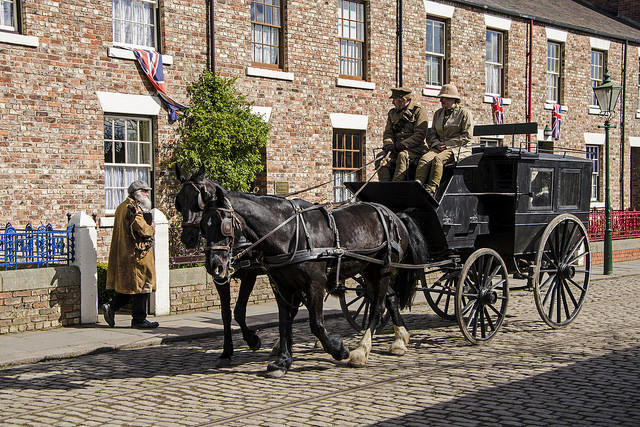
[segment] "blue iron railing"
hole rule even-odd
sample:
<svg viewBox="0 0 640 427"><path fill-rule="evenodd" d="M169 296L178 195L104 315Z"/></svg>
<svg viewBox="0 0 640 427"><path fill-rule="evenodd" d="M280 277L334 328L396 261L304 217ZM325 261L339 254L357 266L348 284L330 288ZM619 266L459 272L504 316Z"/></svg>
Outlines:
<svg viewBox="0 0 640 427"><path fill-rule="evenodd" d="M17 230L8 222L5 229L0 235L0 265L4 270L16 269L20 266L26 266L38 268L58 264L67 264L75 260L74 225L70 225L64 230L54 230L51 224L39 226L35 231L30 223L22 230Z"/></svg>

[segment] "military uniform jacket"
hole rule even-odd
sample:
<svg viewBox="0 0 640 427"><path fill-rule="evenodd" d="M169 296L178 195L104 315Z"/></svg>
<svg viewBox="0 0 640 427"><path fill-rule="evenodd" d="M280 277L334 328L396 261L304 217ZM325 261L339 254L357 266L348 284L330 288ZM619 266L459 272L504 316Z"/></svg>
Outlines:
<svg viewBox="0 0 640 427"><path fill-rule="evenodd" d="M398 141L406 148L411 159L418 157L425 153L428 149L425 144L425 140L428 127L428 120L426 112L412 100L404 109L400 110L393 108L388 112L388 116L383 136L383 145L393 144ZM411 113L411 118L407 119L404 113L406 110ZM392 151L392 157L397 156Z"/></svg>
<svg viewBox="0 0 640 427"><path fill-rule="evenodd" d="M108 261L106 289L114 289L117 293L128 294L148 293L156 290L154 251L152 245L155 228L148 223L136 201L129 197L116 208L112 238Z"/></svg>
<svg viewBox="0 0 640 427"><path fill-rule="evenodd" d="M444 119L445 108L440 108L434 114L432 124L432 128L427 142L430 148L434 148L442 141L448 149L452 149L456 157L456 161L471 154L471 150L468 146L472 139L473 125L473 119L470 111L456 104L445 124Z"/></svg>

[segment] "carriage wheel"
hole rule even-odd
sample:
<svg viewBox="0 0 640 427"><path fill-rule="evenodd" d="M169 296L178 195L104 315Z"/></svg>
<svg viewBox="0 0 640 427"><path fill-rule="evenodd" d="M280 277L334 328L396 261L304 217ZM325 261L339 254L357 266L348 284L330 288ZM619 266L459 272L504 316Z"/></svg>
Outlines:
<svg viewBox="0 0 640 427"><path fill-rule="evenodd" d="M456 291L455 310L457 321L461 331L467 340L474 344L481 344L491 339L499 329L505 318L509 295L508 273L504 262L498 253L491 249L486 248L475 251L466 261L460 273Z"/></svg>
<svg viewBox="0 0 640 427"><path fill-rule="evenodd" d="M370 299L366 291L366 288L361 277L354 278L358 284L354 287L345 287L345 292L340 293L339 298L341 308L343 315L354 330L361 332L365 330L369 322L371 306ZM374 332L379 333L386 325L390 318L390 311L385 307L379 324Z"/></svg>
<svg viewBox="0 0 640 427"><path fill-rule="evenodd" d="M460 271L459 269L453 269L446 272L434 283L430 286L427 285L424 275L421 278L424 295L428 303L436 314L442 318L453 321L456 321L455 308L455 291Z"/></svg>
<svg viewBox="0 0 640 427"><path fill-rule="evenodd" d="M591 263L590 252L590 246L586 230L582 222L572 214L563 214L556 217L546 228L542 236L537 253L533 279L534 283L534 293L537 309L543 321L553 328L563 328L573 321L578 314L585 300L589 284Z"/></svg>

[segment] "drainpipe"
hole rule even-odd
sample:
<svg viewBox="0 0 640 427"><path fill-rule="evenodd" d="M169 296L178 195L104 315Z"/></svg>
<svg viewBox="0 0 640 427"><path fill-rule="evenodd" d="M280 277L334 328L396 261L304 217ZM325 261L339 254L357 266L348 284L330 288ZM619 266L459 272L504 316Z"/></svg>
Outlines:
<svg viewBox="0 0 640 427"><path fill-rule="evenodd" d="M620 210L624 210L625 206L624 201L624 190L625 144L626 107L626 98L627 92L626 88L627 76L626 74L627 68L628 40L625 40L623 60L622 81L623 88L622 93L622 109L620 129L621 129L621 144L620 167Z"/></svg>
<svg viewBox="0 0 640 427"><path fill-rule="evenodd" d="M526 117L527 122L531 122L532 118L532 58L533 54L532 50L533 44L533 19L530 19L529 28L529 35L528 58L528 101ZM527 134L527 139L529 151L531 151L531 134Z"/></svg>
<svg viewBox="0 0 640 427"><path fill-rule="evenodd" d="M211 34L210 47L210 71L215 74L215 34L214 11L214 0L210 0L210 30Z"/></svg>
<svg viewBox="0 0 640 427"><path fill-rule="evenodd" d="M397 0L397 16L396 39L396 86L402 87L403 83L403 78L402 47L402 35L403 31L402 22L402 0Z"/></svg>

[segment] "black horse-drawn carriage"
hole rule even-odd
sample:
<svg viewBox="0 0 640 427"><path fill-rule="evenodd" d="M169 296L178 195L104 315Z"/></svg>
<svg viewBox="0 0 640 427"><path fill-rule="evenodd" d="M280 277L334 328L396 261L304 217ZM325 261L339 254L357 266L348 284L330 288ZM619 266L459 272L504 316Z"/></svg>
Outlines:
<svg viewBox="0 0 640 427"><path fill-rule="evenodd" d="M549 154L511 147L479 147L473 149L473 154L448 168L434 198L418 182L353 182L344 184L362 201L381 203L396 212L404 212L417 222L428 243L432 261L425 265L420 287L430 305L440 317L457 321L464 336L473 343L479 344L492 338L501 326L506 313L509 296L509 275L526 280L526 287L533 290L536 305L541 318L552 328L561 328L572 322L583 305L590 280L590 248L585 225L588 221L591 185L592 164L590 160L563 154ZM368 308L367 296L359 285L340 299L347 320L356 328L366 323ZM475 134L502 134L535 133L534 124L477 126ZM438 279L430 284L426 278L438 273Z"/></svg>
<svg viewBox="0 0 640 427"><path fill-rule="evenodd" d="M365 366L371 347L371 337L384 319L382 311L385 307L394 325L394 339L389 352L400 355L406 353L409 336L398 310L408 305L414 292L421 289L438 316L457 321L466 339L477 344L491 339L503 324L509 297L509 274L526 279L542 319L556 329L572 322L584 303L590 279L590 248L585 226L588 218L592 162L568 155L544 154L511 147L475 148L472 155L447 169L437 194L433 197L417 182L362 182L344 183L363 203L348 203L335 208L298 200L233 192L205 178L203 170L187 179L178 174L183 184L175 203L183 218L182 242L194 244L205 236L205 266L225 299L222 309L225 326L225 348L220 358L228 365L232 352L228 282L231 276L243 271L240 294L244 297L234 313L252 350L260 346L259 340L244 322L246 300L258 272L265 270L272 282L279 311L280 338L277 359L266 368L270 376L283 376L292 364L292 323L302 302L308 308L310 328L327 353L354 366ZM338 295L346 317L353 326L364 331L357 349L348 350L340 336L329 335L323 326L323 300L327 293ZM474 134L520 134L518 125L476 127ZM522 125L523 133L535 133L536 123ZM358 285L351 289L344 285L352 277ZM439 276L428 284L429 272Z"/></svg>

